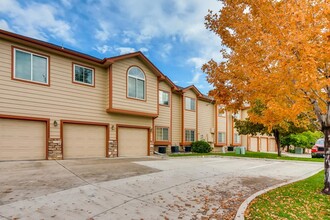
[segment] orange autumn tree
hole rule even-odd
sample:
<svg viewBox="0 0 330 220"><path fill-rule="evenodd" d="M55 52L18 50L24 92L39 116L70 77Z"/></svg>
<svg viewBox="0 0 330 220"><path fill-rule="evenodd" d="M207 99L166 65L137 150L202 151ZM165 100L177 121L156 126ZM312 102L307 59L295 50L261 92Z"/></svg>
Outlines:
<svg viewBox="0 0 330 220"><path fill-rule="evenodd" d="M285 128L288 122L293 123L297 126L307 125L314 117L325 136L325 178L324 193L330 194L330 144L329 140L330 130L330 2L326 0L222 0L219 5L222 9L215 13L210 11L206 18L206 27L220 37L224 48L221 52L223 60L218 63L212 60L203 66L203 70L207 73L209 82L215 87L210 93L218 102L226 105L229 110L238 110L247 103L253 108L257 108L256 103L265 107L260 112L250 111L250 120L254 123L259 123L271 130L276 127ZM301 116L307 120L301 120Z"/></svg>

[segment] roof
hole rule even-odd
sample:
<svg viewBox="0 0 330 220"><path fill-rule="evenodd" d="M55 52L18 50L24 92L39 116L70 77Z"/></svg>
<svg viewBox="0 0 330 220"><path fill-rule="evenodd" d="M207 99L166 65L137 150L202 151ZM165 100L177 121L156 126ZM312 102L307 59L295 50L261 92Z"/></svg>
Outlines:
<svg viewBox="0 0 330 220"><path fill-rule="evenodd" d="M32 43L34 45L40 46L46 48L62 53L65 53L69 55L74 56L94 62L101 64L105 63L105 59L101 59L82 53L69 49L53 44L39 40L21 35L0 29L0 37L13 41L21 43L24 42Z"/></svg>
<svg viewBox="0 0 330 220"><path fill-rule="evenodd" d="M165 78L165 75L149 60L142 52L138 51L139 52L130 53L122 55L106 58L107 62L108 61L112 64L118 61L129 58L133 58L133 57L137 58L141 61L152 70L155 74L156 75L161 78Z"/></svg>

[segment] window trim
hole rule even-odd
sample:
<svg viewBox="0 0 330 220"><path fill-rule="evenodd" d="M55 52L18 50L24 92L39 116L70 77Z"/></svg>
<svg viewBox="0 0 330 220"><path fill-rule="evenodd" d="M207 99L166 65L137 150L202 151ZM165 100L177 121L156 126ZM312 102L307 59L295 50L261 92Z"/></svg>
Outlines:
<svg viewBox="0 0 330 220"><path fill-rule="evenodd" d="M169 107L170 107L171 103L171 99L170 92L168 91L159 89L159 92L158 97L160 94L160 92L163 92L168 94L168 105L164 104L160 104L160 100L159 98L159 103L158 104L162 106Z"/></svg>
<svg viewBox="0 0 330 220"><path fill-rule="evenodd" d="M195 141L196 141L196 129L192 129L186 128L184 133L184 137L185 143L191 143ZM194 131L194 140L193 141L189 140L189 142L186 138L186 131Z"/></svg>
<svg viewBox="0 0 330 220"><path fill-rule="evenodd" d="M72 83L82 85L91 87L95 87L95 68L88 66L78 63L76 63L72 62ZM78 81L75 80L75 66L79 66L84 68L91 69L93 74L92 79L93 80L92 84L90 84Z"/></svg>
<svg viewBox="0 0 330 220"><path fill-rule="evenodd" d="M219 144L224 144L225 146L226 142L226 138L227 140L226 133L225 131L218 131L217 142ZM219 134L222 133L224 134L224 142L220 142L219 139Z"/></svg>
<svg viewBox="0 0 330 220"><path fill-rule="evenodd" d="M165 142L163 143L167 142L166 143L170 141L170 128L165 126L155 126L155 142ZM168 140L163 140L163 139L161 140L157 139L157 130L158 128L163 129L165 128L168 129ZM163 136L163 133L162 134Z"/></svg>
<svg viewBox="0 0 330 220"><path fill-rule="evenodd" d="M126 98L135 100L139 101L143 101L146 102L147 100L147 76L145 72L144 73L143 69L136 65L132 65L128 67L126 71ZM129 87L129 70L133 67L135 67L141 70L141 71L144 75L145 79L144 80L144 99L142 99L134 97L129 96L129 91L128 93Z"/></svg>
<svg viewBox="0 0 330 220"><path fill-rule="evenodd" d="M197 103L196 98L193 98L188 96L184 96L184 109L188 111L196 112L197 107ZM195 109L194 110L188 109L186 107L186 98L188 98L194 100L195 104Z"/></svg>
<svg viewBox="0 0 330 220"><path fill-rule="evenodd" d="M50 80L51 82L50 75L50 56L42 53L37 52L23 48L17 47L12 45L11 64L11 79L13 80L35 84L46 86L50 86ZM32 55L34 55L46 58L47 60L47 83L38 82L30 80L18 78L16 78L16 71L15 67L16 61L16 50L24 52L29 53Z"/></svg>

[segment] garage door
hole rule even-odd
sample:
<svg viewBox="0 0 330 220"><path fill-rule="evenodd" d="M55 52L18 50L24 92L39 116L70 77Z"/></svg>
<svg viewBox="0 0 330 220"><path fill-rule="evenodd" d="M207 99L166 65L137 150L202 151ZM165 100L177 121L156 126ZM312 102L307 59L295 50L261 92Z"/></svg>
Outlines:
<svg viewBox="0 0 330 220"><path fill-rule="evenodd" d="M251 137L250 140L250 151L257 152L258 150L258 137Z"/></svg>
<svg viewBox="0 0 330 220"><path fill-rule="evenodd" d="M0 119L0 160L35 160L46 159L46 137L47 139L46 130L46 122L38 121L21 120L11 119Z"/></svg>
<svg viewBox="0 0 330 220"><path fill-rule="evenodd" d="M267 144L267 138L260 138L260 151L263 152L267 152L267 146L268 142Z"/></svg>
<svg viewBox="0 0 330 220"><path fill-rule="evenodd" d="M276 152L276 144L275 139L271 138L270 140L269 138L269 151L272 152Z"/></svg>
<svg viewBox="0 0 330 220"><path fill-rule="evenodd" d="M106 126L91 125L77 124L72 124L64 123L63 128L63 155L64 159L75 158L89 158L106 157Z"/></svg>
<svg viewBox="0 0 330 220"><path fill-rule="evenodd" d="M118 128L118 150L119 156L147 156L148 154L148 143L149 145L148 136L148 129L144 129L130 128L129 128L122 127Z"/></svg>

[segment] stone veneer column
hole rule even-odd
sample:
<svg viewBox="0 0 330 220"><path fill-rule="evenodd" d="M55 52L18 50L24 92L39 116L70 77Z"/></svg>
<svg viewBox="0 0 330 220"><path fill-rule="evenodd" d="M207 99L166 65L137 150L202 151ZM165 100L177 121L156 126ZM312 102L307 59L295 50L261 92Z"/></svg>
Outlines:
<svg viewBox="0 0 330 220"><path fill-rule="evenodd" d="M118 157L118 147L117 140L110 140L109 143L108 148L109 146L109 157L112 158Z"/></svg>
<svg viewBox="0 0 330 220"><path fill-rule="evenodd" d="M53 160L61 160L62 158L62 148L61 139L59 138L50 138L48 143L48 159Z"/></svg>

